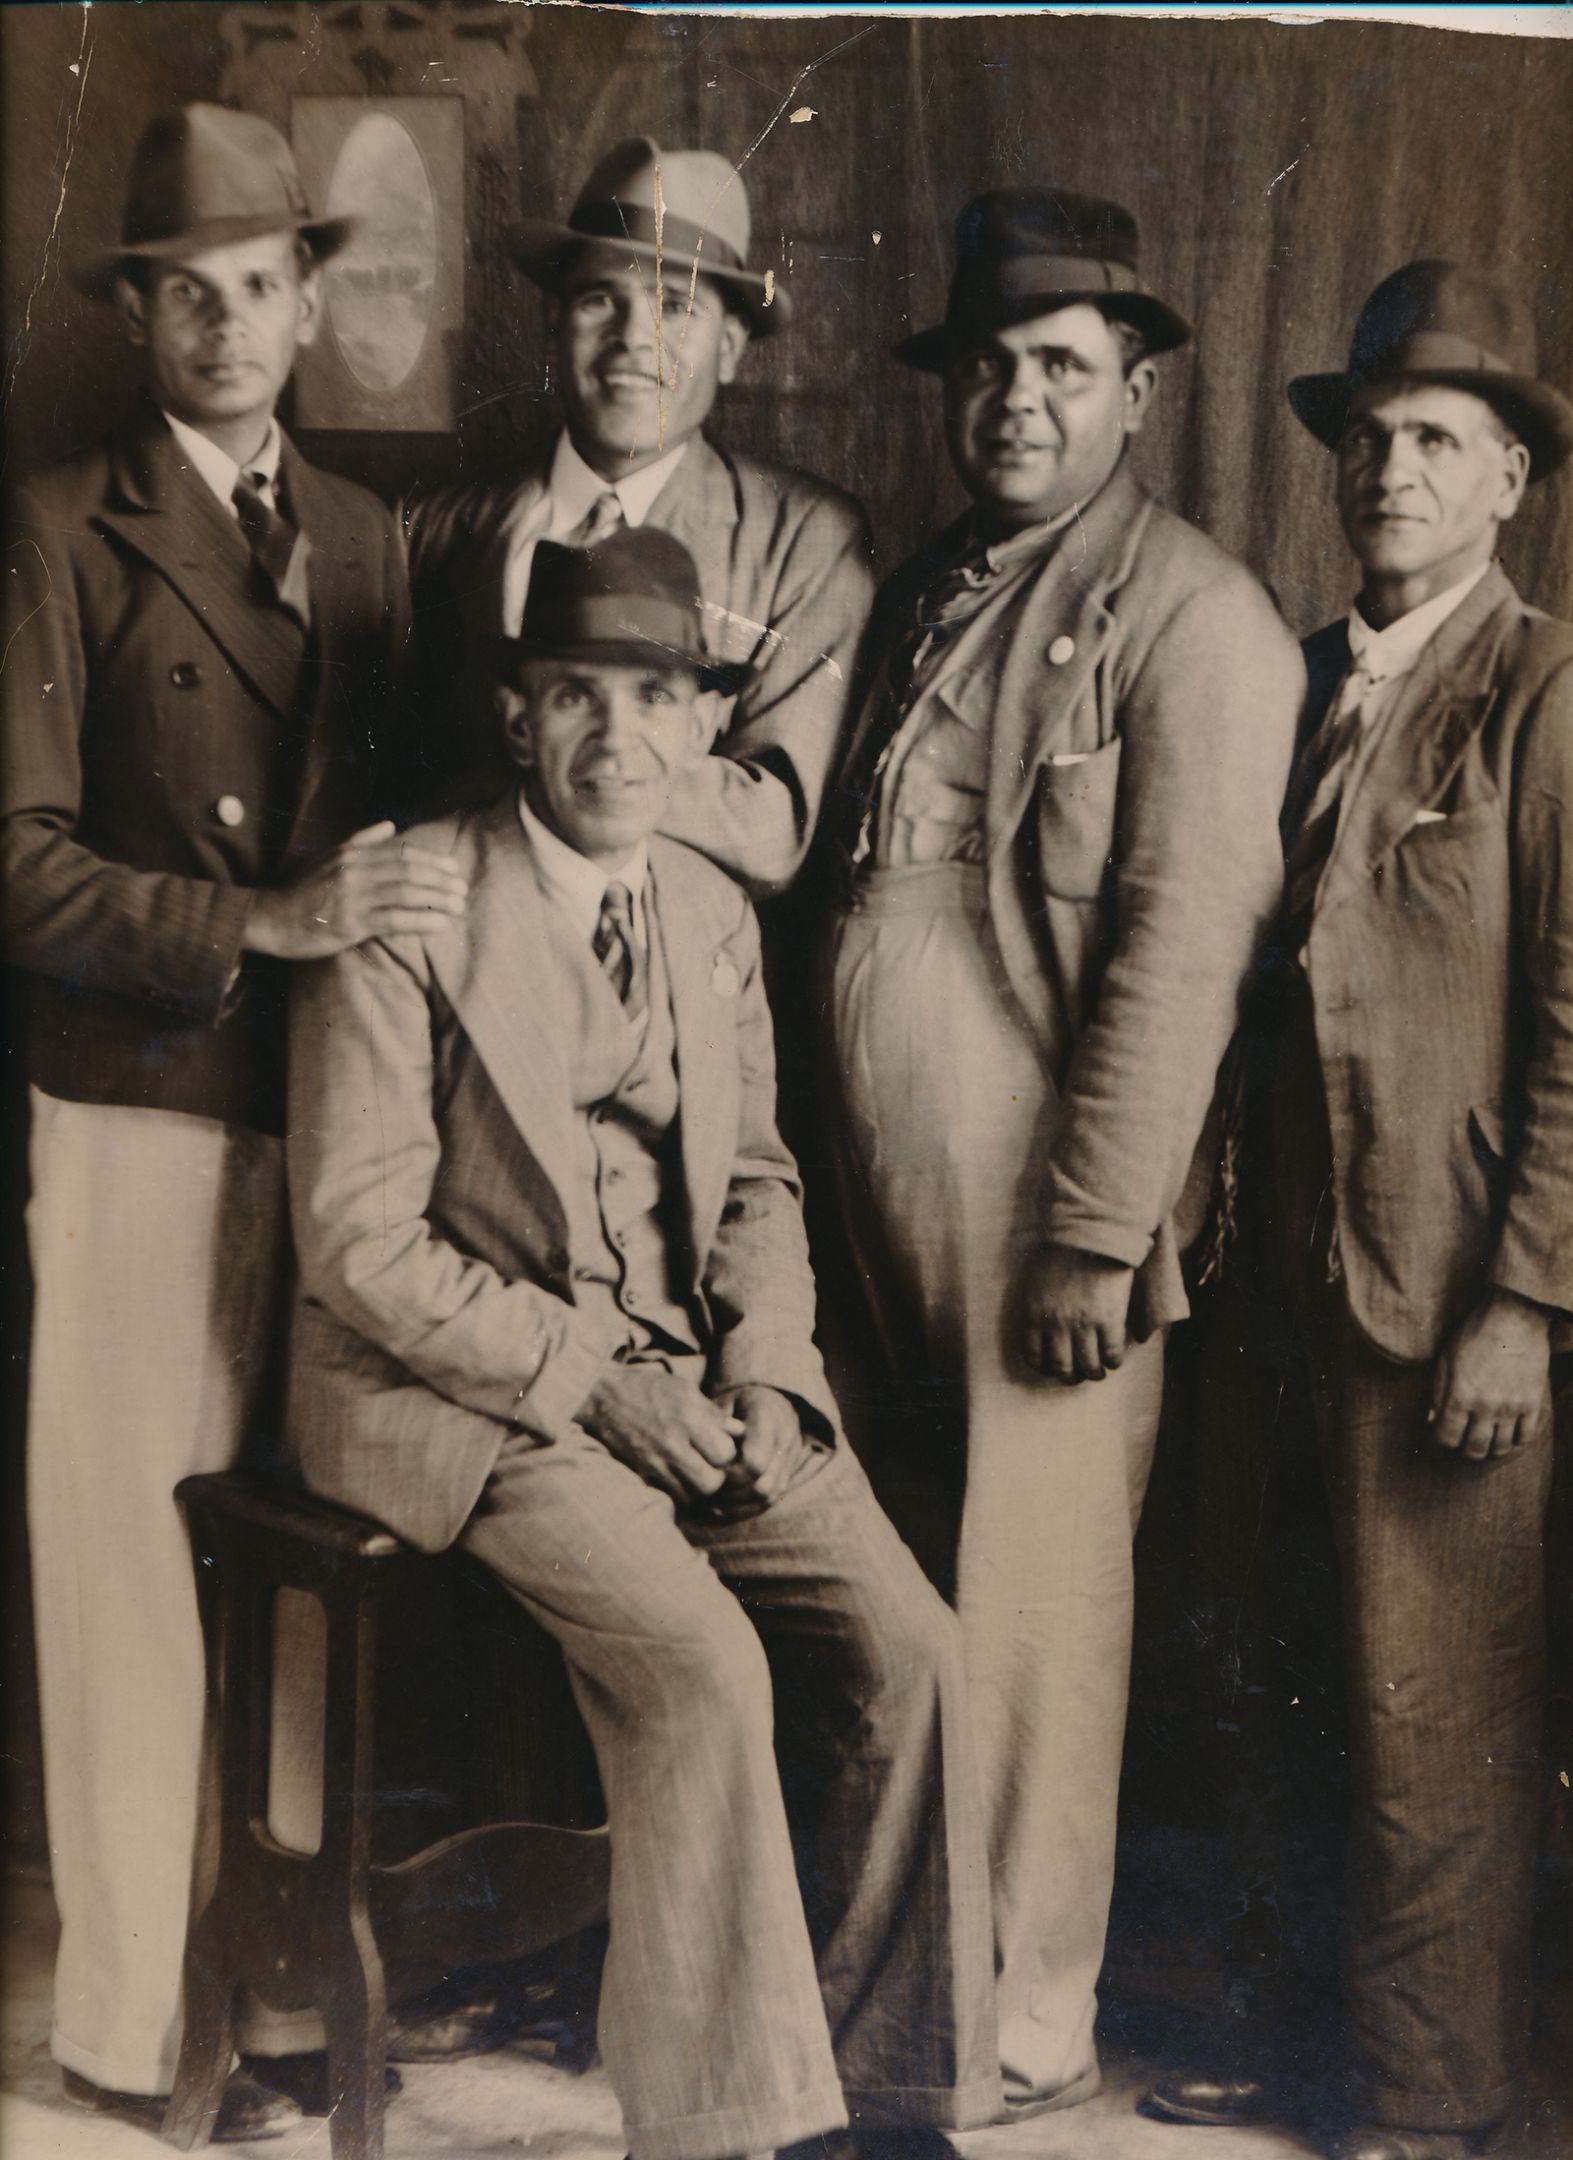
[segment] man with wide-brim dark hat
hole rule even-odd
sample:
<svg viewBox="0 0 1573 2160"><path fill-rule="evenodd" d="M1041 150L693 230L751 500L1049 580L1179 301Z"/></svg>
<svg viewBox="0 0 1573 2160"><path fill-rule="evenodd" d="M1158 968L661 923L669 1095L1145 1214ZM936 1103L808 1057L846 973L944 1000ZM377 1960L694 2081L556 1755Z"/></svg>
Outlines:
<svg viewBox="0 0 1573 2160"><path fill-rule="evenodd" d="M1522 601L1496 559L1502 528L1573 447L1573 405L1539 374L1530 311L1498 277L1450 261L1410 262L1380 284L1360 312L1345 370L1297 376L1287 387L1293 412L1333 453L1336 506L1362 582L1349 613L1305 641L1311 697L1285 815L1287 882L1272 1008L1260 1020L1274 1161L1242 1190L1276 1244L1314 1391L1315 1442L1328 1498L1347 1682L1353 1820L1345 1892L1347 2052L1322 2113L1338 2160L1443 2160L1514 2151L1514 2117L1524 2121L1545 1657L1544 1536L1552 1464L1550 1362L1573 1314L1573 826L1573 628ZM1250 2077L1177 2081L1155 2096L1163 2112L1217 2122L1273 2104L1261 2062ZM1252 1552L1264 1587L1287 1562L1255 1529Z"/></svg>
<svg viewBox="0 0 1573 2160"><path fill-rule="evenodd" d="M52 2047L73 2098L156 2129L174 2074L206 1684L190 1557L172 1489L186 1473L230 1466L267 1393L285 1262L282 1001L286 968L393 925L418 933L463 905L451 866L401 850L370 799L366 752L390 713L409 606L396 525L372 494L310 467L279 429L273 408L321 313L317 263L345 237L343 222L311 217L284 137L255 116L197 104L152 123L134 158L120 237L83 266L83 280L117 307L144 398L129 428L22 488L7 557L0 865L6 896L4 954L29 983L34 1314L29 1403L30 1515L51 1864L61 1923ZM216 2121L221 2139L281 2134L300 2110L237 2075Z"/></svg>
<svg viewBox="0 0 1573 2160"><path fill-rule="evenodd" d="M598 2037L633 2160L707 2160L773 2148L837 2154L850 2116L854 2150L890 2157L943 2146L920 2132L988 2122L999 2101L986 1880L956 1623L878 1507L843 1433L814 1340L815 1300L794 1163L776 1131L774 1068L757 922L742 889L698 852L660 835L667 797L708 743L701 687L714 678L695 562L677 538L649 525L584 549L542 540L499 688L512 777L489 805L413 829L411 841L461 863L471 896L463 930L422 950L401 939L346 952L320 970L292 1009L290 1178L300 1273L286 1428L311 1487L379 1518L423 1551L457 1546L489 1567L562 1646L599 1762L615 1859Z"/></svg>
<svg viewBox="0 0 1573 2160"><path fill-rule="evenodd" d="M522 468L418 500L407 517L424 724L409 782L416 807L494 790L501 772L492 701L496 640L517 630L537 540L583 543L646 522L679 536L697 563L710 636L720 658L752 669L736 699L715 701L716 755L685 773L667 812L666 830L704 851L759 898L789 886L808 852L827 779L840 751L855 649L872 593L871 545L861 507L836 488L720 446L706 432L718 395L738 375L751 342L772 335L790 319L785 279L751 266L749 201L741 171L711 150L669 149L642 135L617 144L596 162L565 220L528 222L512 238L512 255L524 274L550 296L549 327L564 424L551 447Z"/></svg>
<svg viewBox="0 0 1573 2160"><path fill-rule="evenodd" d="M1152 356L1184 343L1186 322L1143 281L1134 218L1117 204L1026 185L983 195L961 213L946 319L896 348L912 366L942 375L950 454L973 507L892 580L876 606L871 673L839 799L851 902L834 933L831 1005L846 1131L848 1219L905 1386L925 1427L944 1406L945 1491L924 1494L924 1514L947 1516L951 1566L966 1643L991 1836L1005 2094L1018 2115L1070 2103L1098 2089L1094 2000L1110 1892L1131 1622L1131 1540L1157 1429L1165 1326L1187 1312L1178 1255L1199 1226L1187 1183L1252 947L1279 894L1277 818L1304 678L1292 641L1262 590L1235 561L1144 493L1127 452L1158 385Z"/></svg>

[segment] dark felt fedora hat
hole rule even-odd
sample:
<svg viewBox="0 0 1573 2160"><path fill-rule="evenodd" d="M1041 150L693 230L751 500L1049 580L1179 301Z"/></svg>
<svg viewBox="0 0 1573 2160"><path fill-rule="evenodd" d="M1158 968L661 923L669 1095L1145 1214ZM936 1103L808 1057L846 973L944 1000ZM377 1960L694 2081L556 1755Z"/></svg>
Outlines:
<svg viewBox="0 0 1573 2160"><path fill-rule="evenodd" d="M975 198L962 210L956 225L956 263L943 324L910 336L894 348L895 357L915 367L940 372L957 349L978 336L1077 303L1094 303L1106 315L1139 328L1151 353L1181 346L1192 335L1187 321L1143 286L1138 270L1139 238L1135 218L1118 204L1032 185L998 190Z"/></svg>
<svg viewBox="0 0 1573 2160"><path fill-rule="evenodd" d="M665 151L652 137L634 137L621 142L602 157L582 187L566 224L533 219L515 229L508 244L516 264L536 283L555 293L573 252L586 241L614 241L637 258L670 266L684 275L695 269L719 282L742 311L755 337L763 337L789 320L791 303L785 291L746 267L752 227L747 194L740 172L724 157L700 150Z"/></svg>
<svg viewBox="0 0 1573 2160"><path fill-rule="evenodd" d="M713 662L704 643L698 571L687 548L674 536L651 525L620 530L592 547L573 547L543 539L535 548L520 633L507 644L506 674L513 679L522 660L546 658L684 667L693 673L703 688L735 692L750 675L748 669Z"/></svg>
<svg viewBox="0 0 1573 2160"><path fill-rule="evenodd" d="M196 102L154 120L144 132L134 153L118 245L95 251L73 274L81 290L107 298L116 275L129 260L156 261L282 231L303 237L320 262L342 247L357 222L349 218L313 218L288 143L278 129L255 115Z"/></svg>
<svg viewBox="0 0 1573 2160"><path fill-rule="evenodd" d="M1535 331L1527 305L1487 274L1446 260L1427 259L1410 263L1384 279L1366 302L1355 325L1347 367L1343 372L1300 375L1288 382L1287 395L1294 413L1326 446L1337 447L1346 426L1352 398L1359 389L1377 382L1428 383L1470 391L1498 411L1529 449L1531 481L1555 471L1573 449L1573 403L1538 377Z"/></svg>

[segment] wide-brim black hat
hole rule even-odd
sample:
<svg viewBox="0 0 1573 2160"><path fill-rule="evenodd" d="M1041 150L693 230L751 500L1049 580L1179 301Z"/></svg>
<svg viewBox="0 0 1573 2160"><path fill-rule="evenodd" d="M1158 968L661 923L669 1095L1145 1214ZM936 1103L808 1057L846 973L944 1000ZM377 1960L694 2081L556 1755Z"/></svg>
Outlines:
<svg viewBox="0 0 1573 2160"><path fill-rule="evenodd" d="M1357 321L1345 371L1296 376L1287 386L1287 397L1295 414L1324 445L1336 449L1344 434L1355 393L1375 383L1422 383L1464 390L1479 397L1499 413L1530 451L1529 480L1538 481L1557 469L1573 451L1573 403L1539 377L1534 326L1526 305L1485 273L1449 261L1427 259L1408 264L1384 280L1366 302Z"/></svg>
<svg viewBox="0 0 1573 2160"><path fill-rule="evenodd" d="M1138 271L1139 236L1134 216L1117 204L1035 186L996 190L968 202L956 224L956 264L943 323L910 336L893 347L895 358L923 370L941 372L955 353L983 335L1079 303L1094 304L1110 319L1126 321L1139 331L1149 352L1158 353L1183 345L1192 334L1188 322L1144 285Z"/></svg>
<svg viewBox="0 0 1573 2160"><path fill-rule="evenodd" d="M698 571L687 548L676 537L654 526L622 529L591 547L573 547L543 539L535 548L519 635L505 644L505 671L512 676L523 659L542 658L683 668L693 674L702 688L734 695L753 675L749 666L720 663L710 655L704 641Z"/></svg>
<svg viewBox="0 0 1573 2160"><path fill-rule="evenodd" d="M312 216L288 143L277 129L258 116L198 102L154 120L144 132L134 154L119 243L95 251L73 268L77 286L97 299L110 297L116 277L129 262L177 259L277 232L289 232L303 239L319 262L330 258L352 234L358 221L349 217L319 218Z"/></svg>
<svg viewBox="0 0 1573 2160"><path fill-rule="evenodd" d="M618 144L600 160L579 192L567 222L528 220L511 233L508 246L515 262L533 282L556 294L573 255L588 242L612 243L636 258L687 274L695 270L717 282L748 323L753 337L765 337L790 320L791 300L773 278L747 269L751 224L746 188L737 169L716 153L696 150L666 151L651 137L634 137Z"/></svg>

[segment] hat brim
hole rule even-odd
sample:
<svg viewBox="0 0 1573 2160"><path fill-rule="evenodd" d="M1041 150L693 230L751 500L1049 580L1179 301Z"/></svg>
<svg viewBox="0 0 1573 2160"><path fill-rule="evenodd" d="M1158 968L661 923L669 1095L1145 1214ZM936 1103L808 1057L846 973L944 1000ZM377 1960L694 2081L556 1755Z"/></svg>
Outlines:
<svg viewBox="0 0 1573 2160"><path fill-rule="evenodd" d="M503 641L503 673L509 679L519 662L532 659L603 663L617 665L681 668L695 677L701 689L729 696L737 694L753 677L755 670L746 663L721 663L704 656L697 657L648 639L583 639L576 641L519 637Z"/></svg>
<svg viewBox="0 0 1573 2160"><path fill-rule="evenodd" d="M948 322L914 334L891 348L895 358L912 367L934 373L942 372L970 336L1012 326L1083 302L1097 306L1108 318L1129 322L1142 333L1149 355L1172 350L1188 342L1192 334L1190 323L1157 297L1146 293L1112 293L1101 287L1097 289L1057 291L1001 298L965 327Z"/></svg>
<svg viewBox="0 0 1573 2160"><path fill-rule="evenodd" d="M565 226L532 220L514 229L508 239L508 250L517 267L536 284L554 294L559 292L564 271L572 253L587 245L609 246L654 263L658 253L653 243L628 237L612 239L581 233ZM717 267L695 251L679 248L663 248L658 256L663 266L698 272L723 288L743 315L754 338L763 338L786 326L792 315L791 297L779 281L768 294L765 276L744 270Z"/></svg>
<svg viewBox="0 0 1573 2160"><path fill-rule="evenodd" d="M1327 448L1336 449L1344 434L1354 393L1370 380L1434 385L1468 391L1498 411L1524 442L1530 453L1529 482L1537 482L1558 469L1573 452L1573 403L1540 380L1492 370L1397 370L1392 376L1358 377L1345 372L1296 376L1285 389L1293 413Z"/></svg>
<svg viewBox="0 0 1573 2160"><path fill-rule="evenodd" d="M308 243L319 266L341 250L362 222L356 217L298 220L261 215L207 220L184 232L163 239L97 250L74 267L71 278L79 290L96 299L111 299L117 278L131 262L150 263L181 259L213 248L236 244L276 232L294 233Z"/></svg>

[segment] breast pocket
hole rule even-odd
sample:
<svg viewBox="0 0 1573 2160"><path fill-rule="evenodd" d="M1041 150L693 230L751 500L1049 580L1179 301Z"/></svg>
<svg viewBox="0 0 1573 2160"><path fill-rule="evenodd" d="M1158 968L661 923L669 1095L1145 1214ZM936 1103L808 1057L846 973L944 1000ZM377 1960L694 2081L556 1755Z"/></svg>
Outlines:
<svg viewBox="0 0 1573 2160"><path fill-rule="evenodd" d="M1122 742L1116 737L1094 752L1066 754L1046 761L1040 771L1037 801L1037 835L1039 872L1047 891L1061 898L1094 899L1101 894L1111 870Z"/></svg>

